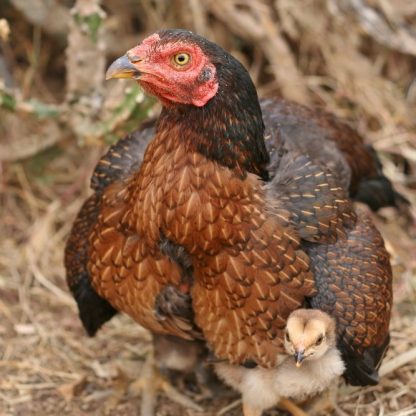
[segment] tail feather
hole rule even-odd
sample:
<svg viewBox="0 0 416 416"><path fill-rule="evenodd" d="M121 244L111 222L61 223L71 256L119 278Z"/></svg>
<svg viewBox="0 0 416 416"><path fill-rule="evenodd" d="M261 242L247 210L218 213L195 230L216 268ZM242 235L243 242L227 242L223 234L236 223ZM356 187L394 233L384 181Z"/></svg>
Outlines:
<svg viewBox="0 0 416 416"><path fill-rule="evenodd" d="M113 316L117 314L117 310L110 305L108 301L98 295L91 286L90 280L88 274L80 275L79 277L78 283L71 288L71 290L77 303L79 312L79 316L82 323L89 336L93 337L103 324L110 320Z"/></svg>
<svg viewBox="0 0 416 416"><path fill-rule="evenodd" d="M379 368L384 358L389 347L390 339L390 335L389 334L381 345L368 348L364 350L359 360L357 356L346 348L341 346L340 348L343 359L346 365L346 369L343 376L347 383L353 386L362 386L375 385L379 383Z"/></svg>
<svg viewBox="0 0 416 416"><path fill-rule="evenodd" d="M388 178L381 174L381 175L363 180L359 183L357 191L354 196L354 199L360 202L367 204L374 212L381 208L391 206L395 207L402 211L408 210L410 205L410 201L398 192L395 191L392 184Z"/></svg>

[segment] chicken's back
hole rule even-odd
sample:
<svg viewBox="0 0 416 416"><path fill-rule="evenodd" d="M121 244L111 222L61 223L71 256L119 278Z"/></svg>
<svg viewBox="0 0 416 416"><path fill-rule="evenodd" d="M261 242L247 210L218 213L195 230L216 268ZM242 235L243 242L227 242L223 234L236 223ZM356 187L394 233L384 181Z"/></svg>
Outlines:
<svg viewBox="0 0 416 416"><path fill-rule="evenodd" d="M265 135L267 147L271 156L271 177L278 166L280 158L279 151L282 143L291 150L297 150L309 155L311 159L324 165L337 175L340 183L344 188L349 190L351 197L358 201L366 203L373 210L388 206L401 207L408 204L407 199L395 191L391 183L382 171L382 166L373 147L365 143L363 139L358 132L332 114L319 109L310 109L299 104L281 99L274 98L260 101L266 129Z"/></svg>

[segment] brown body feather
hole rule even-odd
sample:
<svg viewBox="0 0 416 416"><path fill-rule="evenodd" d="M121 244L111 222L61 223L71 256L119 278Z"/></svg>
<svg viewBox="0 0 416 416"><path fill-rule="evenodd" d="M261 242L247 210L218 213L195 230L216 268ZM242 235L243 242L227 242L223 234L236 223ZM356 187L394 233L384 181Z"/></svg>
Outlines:
<svg viewBox="0 0 416 416"><path fill-rule="evenodd" d="M246 179L246 184L237 176L196 154L191 156L185 149L181 154L174 145L168 158L166 138L148 150L147 172L151 175L151 180L143 178L141 183L152 185L153 190L140 191L142 200L138 203L137 169L142 159L138 146L144 147L150 140L153 127L145 134L132 136L124 140L123 148L117 147L117 155L133 154L138 160L133 163L127 157L129 168L110 170L114 147L99 164L95 176L96 187L106 204L99 210L95 207L92 214L82 215L83 227L77 221L67 247L68 252L79 252L93 225L96 231L90 240L96 248L85 256L90 262L91 276L95 277L95 287L102 297L110 301L109 310L122 310L153 331L191 339L199 338L196 329L182 313L171 314L167 319L159 313L159 300L168 285L189 298L191 289L189 279L183 280L183 269L160 248L161 239L158 227L162 224L167 236L175 239L193 255L203 249L211 249L209 256L199 254L198 264L206 266L199 274L198 283L193 290L199 325L204 327L218 355L240 362L252 360L271 366L270 356L281 349L281 333L288 311L278 321L276 311L270 312L267 303L279 296L271 295L276 280L282 255L285 251L298 252L300 261L305 263L302 273L306 274L309 260L299 253L299 239L320 243L307 251L319 276L319 250L327 250L333 262L342 269L343 259L338 245L331 245L340 237L343 242L356 219L351 204L339 186L335 175L311 162L309 158L284 147L280 141L275 141L274 145L280 162L271 173L273 177L265 192L258 181L251 176ZM277 211L283 226L287 228L289 221L300 235L286 240L287 248L280 241L276 246L284 249L279 252L272 249L272 256L263 247L254 255L249 244L249 253L239 252L234 246L242 243L253 233L241 225L256 210L261 219L255 219L255 234L261 232L265 219L264 210ZM260 361L252 352L259 339L253 337L250 346L237 342L242 336L239 332L232 341L228 342L230 327L240 330L234 317L240 313L246 318L246 336L261 332L266 342L274 336L276 341ZM269 255L270 286L241 285L251 278L240 272L252 269L255 262L263 262ZM138 229L143 233L142 239L137 237L136 224L150 224L150 218L155 218L154 207L163 202L165 212L152 235L152 249L149 256L137 257L146 252L150 234L147 228ZM81 274L78 267L85 267L82 262L67 264L69 284L74 288L80 277L90 279L89 275ZM216 237L221 245L229 245L226 259L214 254L215 245L206 245ZM295 291L294 301L286 300L294 307L303 304L305 295L312 296L313 289L298 298L300 292ZM230 318L227 325L223 324L224 309L218 309L226 297ZM316 300L325 298L324 286L319 282ZM240 308L248 302L259 308L248 316L248 309ZM155 165L154 147L158 147L163 159ZM265 239L258 244L274 247L275 243ZM137 278L143 268L147 268L143 281ZM189 234L187 224L191 224L198 231ZM376 332L385 338L387 327ZM112 178L101 185L97 178ZM238 196L241 191L248 195L245 201ZM235 217L236 225L223 222ZM269 203L264 202L264 192L268 193ZM240 258L244 258L244 269L240 268ZM250 323L261 326L260 332ZM238 266L233 257L238 253ZM205 301L207 292L212 302ZM156 195L163 200L156 203ZM178 165L182 158L182 170ZM232 190L233 179L236 189ZM90 199L97 202L97 196ZM236 269L240 274L236 279Z"/></svg>
<svg viewBox="0 0 416 416"><path fill-rule="evenodd" d="M389 255L386 251L382 237L368 216L364 211L359 210L356 225L351 229L347 231L347 237L327 245L310 245L306 250L311 259L314 274L319 293L311 301L312 306L323 310L337 319L338 344L346 364L346 370L345 377L349 383L356 385L377 384L378 380L377 370L384 355L389 342L389 326L392 304L392 272L390 264Z"/></svg>
<svg viewBox="0 0 416 416"><path fill-rule="evenodd" d="M126 312L143 325L156 332L187 337L187 328L177 327L177 323L166 319L160 322L155 314L155 298L166 284L180 288L182 284L180 268L160 252L159 245L161 232L170 240L183 246L192 257L195 281L192 292L196 323L202 328L205 337L217 356L237 363L251 359L264 366L274 366L278 351L282 352L282 333L288 314L304 303L305 297L314 295L315 291L307 257L299 248L299 241L288 221L288 212L273 210L273 216L267 213L272 210L264 200L264 192L261 182L254 176L248 175L244 178L197 153L191 153L171 135L161 134L149 145L140 170L127 182L109 187L104 194L104 202L98 222L91 237L90 270L93 284L100 295L108 299L115 308Z"/></svg>
<svg viewBox="0 0 416 416"><path fill-rule="evenodd" d="M87 273L85 279L95 278L94 285L102 297L110 301L109 310L123 310L152 331L193 339L200 338L195 327L183 313L172 314L167 318L159 313L159 301L167 286L189 297L191 292L189 278L184 280L183 269L161 249L161 229L170 238L175 239L193 255L199 252L198 265L204 265L198 273L197 285L192 289L195 294L194 307L198 313L197 323L204 328L218 355L239 362L253 360L267 366L272 365L269 357L281 349L281 333L288 311L302 304L305 297L314 293L310 286L300 297L296 288L294 297L289 291L288 310L281 315L265 306L279 297L280 287L275 276L287 274L280 260L291 257L295 251L302 263L302 274L306 275L309 261L299 249L300 240L322 243L311 246L332 252L333 261L342 268L343 258L337 258L338 246L329 244L347 237L347 230L355 223L355 215L343 189L339 186L336 174L311 162L310 157L300 155L278 138L271 144L279 163L270 170L272 180L265 191L258 180L250 176L243 182L238 176L197 154L190 155L184 148L181 153L173 143L168 157L166 137L150 147L147 158L147 170L137 171L143 157L141 151L150 140L154 130L153 126L142 134L132 135L115 145L98 165L93 180L94 188L100 195L100 216L96 206L92 214L82 215L82 221L89 227L81 227L77 221L67 247L68 252L77 252L93 226L95 230L89 245L95 248L84 256L89 259L91 276ZM240 332L235 315L246 317L246 337L259 332L266 342L275 336L275 345L266 347L271 353L251 353L258 343L258 336L248 344L236 342L243 336L238 332L230 343L228 339L230 327ZM294 234L282 244L269 235L274 228L267 221L264 211L277 212L282 227L295 226L299 235ZM248 252L240 252L235 246L245 244L248 235L254 242L252 230L246 227L246 220L256 211L260 218L254 219L254 236L265 227L268 232L256 245L262 249L253 254L251 242ZM253 278L243 274L264 265L266 258L269 262L266 275L273 276L265 286L241 284ZM68 281L73 288L78 282L79 276L84 277L74 263L67 263ZM125 168L113 168L114 151L118 162L128 155ZM140 183L153 188L139 191L137 179L143 175L138 172L148 172L149 177L143 176ZM224 309L218 310L225 298L230 318L223 324ZM221 245L228 245L226 260L216 252ZM159 221L152 232L143 224L149 225L157 216ZM166 210L162 217L155 214L156 205ZM316 265L318 256L311 248L308 253ZM248 303L258 308L255 312L240 307ZM164 156L155 164L155 153ZM293 280L294 287L302 283L298 280ZM323 286L318 283L318 289L321 295ZM199 253L209 249L209 255ZM211 301L207 302L205 296L207 292ZM245 200L240 197L241 192L246 195ZM144 236L138 238L137 229ZM236 270L243 276L236 278ZM269 201L264 201L264 191ZM150 239L152 249L147 248ZM293 266L287 270L293 274ZM387 334L385 329L377 333ZM235 224L227 223L234 218ZM242 257L244 267L240 267ZM81 262L79 267L87 267Z"/></svg>
<svg viewBox="0 0 416 416"><path fill-rule="evenodd" d="M268 185L269 195L290 211L293 226L302 238L301 247L309 256L316 286L317 294L310 299L311 306L327 312L336 319L338 346L346 363L345 379L352 384L359 385L377 384L378 380L377 371L389 342L389 326L392 302L392 272L388 255L381 236L366 213L362 209L355 212L344 190L339 185L336 174L311 162L307 157L297 154L295 150L286 149L287 153L281 156L277 173Z"/></svg>

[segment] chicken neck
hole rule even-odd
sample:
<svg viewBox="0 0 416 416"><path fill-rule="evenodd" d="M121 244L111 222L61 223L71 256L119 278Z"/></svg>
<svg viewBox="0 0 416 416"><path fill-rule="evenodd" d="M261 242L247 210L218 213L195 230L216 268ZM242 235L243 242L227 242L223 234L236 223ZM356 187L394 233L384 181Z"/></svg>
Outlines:
<svg viewBox="0 0 416 416"><path fill-rule="evenodd" d="M196 152L234 171L243 177L248 173L253 173L259 176L264 180L268 180L267 166L269 162L269 158L264 139L264 127L261 110L255 88L250 79L245 73L232 77L223 71L219 71L219 77L223 78L220 85L227 85L226 89L220 89L215 97L202 107L197 107L190 105L173 105L164 107L160 116L156 132L169 131L176 135L177 145L183 145L189 153Z"/></svg>

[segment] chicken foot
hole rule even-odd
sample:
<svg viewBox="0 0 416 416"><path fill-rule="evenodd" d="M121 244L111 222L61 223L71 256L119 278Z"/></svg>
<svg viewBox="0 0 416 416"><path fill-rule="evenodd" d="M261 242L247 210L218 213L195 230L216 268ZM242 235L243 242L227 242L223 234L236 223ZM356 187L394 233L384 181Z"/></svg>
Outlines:
<svg viewBox="0 0 416 416"><path fill-rule="evenodd" d="M277 406L281 409L288 411L292 416L308 416L308 414L306 413L293 402L286 398L281 398ZM243 416L262 416L262 409L252 407L246 403L243 403Z"/></svg>
<svg viewBox="0 0 416 416"><path fill-rule="evenodd" d="M203 411L202 407L197 404L188 397L181 393L161 374L154 361L154 354L150 352L143 367L142 376L130 385L129 389L132 394L141 393L141 399L140 416L154 416L156 403L158 392L163 392L168 398L184 407L192 409L196 411Z"/></svg>
<svg viewBox="0 0 416 416"><path fill-rule="evenodd" d="M346 416L346 413L339 408L337 404L337 398L339 386L336 384L330 387L320 395L315 397L310 400L306 402L305 406L307 410L310 414L328 414L335 410L338 415L342 416Z"/></svg>

